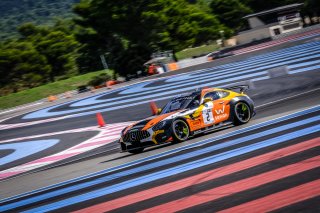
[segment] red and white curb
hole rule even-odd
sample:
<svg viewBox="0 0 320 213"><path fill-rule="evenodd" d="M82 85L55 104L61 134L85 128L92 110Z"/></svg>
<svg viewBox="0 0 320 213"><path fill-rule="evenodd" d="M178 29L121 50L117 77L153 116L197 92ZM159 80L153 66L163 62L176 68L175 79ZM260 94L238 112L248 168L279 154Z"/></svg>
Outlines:
<svg viewBox="0 0 320 213"><path fill-rule="evenodd" d="M234 54L237 55L255 51L279 45L285 43L289 41L293 41L301 38L306 36L319 35L320 31L319 29L317 29L312 31L311 31L295 35L293 35L283 38L272 41L267 42L253 46L233 51Z"/></svg>
<svg viewBox="0 0 320 213"><path fill-rule="evenodd" d="M95 127L90 127L71 130L52 133L38 135L12 139L3 141L0 141L0 144L4 143L25 140L38 138L48 136L52 136L61 134L82 132L87 131L100 131L96 136L68 149L58 153L35 160L12 168L6 170L0 171L0 180L5 178L25 172L48 165L74 156L85 152L99 147L112 142L118 139L123 128L133 123L131 122L125 122L123 123L119 123L107 125L101 128Z"/></svg>

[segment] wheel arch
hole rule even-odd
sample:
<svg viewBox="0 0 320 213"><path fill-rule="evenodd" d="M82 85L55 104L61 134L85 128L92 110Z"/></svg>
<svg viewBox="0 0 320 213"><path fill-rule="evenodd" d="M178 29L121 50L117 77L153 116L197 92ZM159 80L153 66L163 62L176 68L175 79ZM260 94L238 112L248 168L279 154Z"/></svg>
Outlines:
<svg viewBox="0 0 320 213"><path fill-rule="evenodd" d="M172 120L172 124L175 120L180 120L178 119L185 121L188 126L190 133L191 134L192 133L191 130L190 125L187 118L180 116L182 117L177 117Z"/></svg>
<svg viewBox="0 0 320 213"><path fill-rule="evenodd" d="M238 96L230 100L229 104L230 106L230 116L228 120L231 121L235 120L234 119L234 115L235 117L234 111L232 110L236 104L240 102L244 102L244 103L248 104L248 105L250 109L251 117L254 115L254 103L249 97L245 96Z"/></svg>
<svg viewBox="0 0 320 213"><path fill-rule="evenodd" d="M177 117L173 119L172 119L170 132L172 137L174 137L174 133L172 127L172 126L174 122L174 121L179 120L183 120L187 125L189 129L189 136L192 136L193 134L193 133L190 128L190 126L186 118L181 116L182 117Z"/></svg>

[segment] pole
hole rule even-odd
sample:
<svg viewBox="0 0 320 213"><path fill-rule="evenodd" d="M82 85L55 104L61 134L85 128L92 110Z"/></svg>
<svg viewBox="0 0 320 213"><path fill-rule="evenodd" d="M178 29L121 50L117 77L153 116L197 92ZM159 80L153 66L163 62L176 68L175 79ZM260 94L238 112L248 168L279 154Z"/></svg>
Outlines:
<svg viewBox="0 0 320 213"><path fill-rule="evenodd" d="M100 57L102 64L104 68L104 69L108 69L108 66L104 55L100 55Z"/></svg>

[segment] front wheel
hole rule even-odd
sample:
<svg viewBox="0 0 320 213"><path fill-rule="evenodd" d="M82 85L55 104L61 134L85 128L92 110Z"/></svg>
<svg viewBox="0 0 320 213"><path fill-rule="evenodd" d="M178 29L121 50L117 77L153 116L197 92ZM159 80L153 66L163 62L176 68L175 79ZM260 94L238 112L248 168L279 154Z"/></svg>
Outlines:
<svg viewBox="0 0 320 213"><path fill-rule="evenodd" d="M180 119L176 119L178 120L173 121L172 126L172 132L173 142L181 142L187 140L189 138L190 132L188 124L184 120Z"/></svg>
<svg viewBox="0 0 320 213"><path fill-rule="evenodd" d="M251 112L250 108L247 103L243 102L239 102L235 104L234 109L234 125L239 125L247 123L251 118Z"/></svg>

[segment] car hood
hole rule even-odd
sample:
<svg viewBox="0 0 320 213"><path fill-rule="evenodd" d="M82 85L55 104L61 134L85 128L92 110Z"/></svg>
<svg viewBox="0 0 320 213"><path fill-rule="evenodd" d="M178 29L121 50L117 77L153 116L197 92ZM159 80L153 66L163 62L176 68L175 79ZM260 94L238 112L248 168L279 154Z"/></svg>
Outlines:
<svg viewBox="0 0 320 213"><path fill-rule="evenodd" d="M176 112L166 113L167 114L153 116L137 122L129 126L125 129L124 134L129 130L132 129L142 130L146 130L152 127L161 121L165 119L174 114L178 113L180 111L174 111Z"/></svg>

